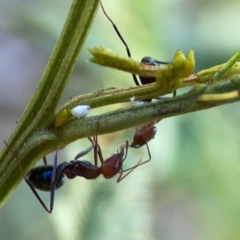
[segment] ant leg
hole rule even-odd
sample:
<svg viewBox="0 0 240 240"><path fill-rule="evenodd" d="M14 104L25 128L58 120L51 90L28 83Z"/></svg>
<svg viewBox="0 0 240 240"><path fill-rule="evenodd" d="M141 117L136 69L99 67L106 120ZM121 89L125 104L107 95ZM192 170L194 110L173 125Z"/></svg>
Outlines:
<svg viewBox="0 0 240 240"><path fill-rule="evenodd" d="M97 155L99 158L102 165L104 163L104 161L100 145L98 143L98 135L99 123L97 123L97 127L96 136L95 140L97 148ZM97 168L97 165L96 166Z"/></svg>
<svg viewBox="0 0 240 240"><path fill-rule="evenodd" d="M89 152L94 148L94 145L91 145L90 147L83 151L79 153L75 156L74 160L76 160L85 155Z"/></svg>
<svg viewBox="0 0 240 240"><path fill-rule="evenodd" d="M102 157L101 153L99 153L100 150L101 152L100 147L98 144L98 135L97 137L99 125L97 121L96 134L93 138L92 140L89 136L88 139L92 144L92 145L94 148L94 160L95 168L98 168L98 155L99 157L101 162L102 162L102 158L100 157Z"/></svg>
<svg viewBox="0 0 240 240"><path fill-rule="evenodd" d="M134 166L130 168L123 170L120 172L120 175L117 181L117 183L118 183L131 173L134 169L150 161L151 159L151 155L149 147L146 141L146 145L148 152L149 159L143 162L141 162L141 160ZM122 176L123 172L127 172L126 174Z"/></svg>
<svg viewBox="0 0 240 240"><path fill-rule="evenodd" d="M15 153L8 144L4 141L5 144L12 153L13 155L16 159L20 170L23 177L25 181L28 185L38 200L41 204L44 209L49 213L51 213L51 209L49 210L39 195L36 190L26 176L21 166L19 158L17 157Z"/></svg>
<svg viewBox="0 0 240 240"><path fill-rule="evenodd" d="M98 134L99 124L97 121L96 134L94 138L95 149L94 150L94 159L96 169L98 166L98 156L102 165L103 163L104 162L102 153L100 145L98 143Z"/></svg>
<svg viewBox="0 0 240 240"><path fill-rule="evenodd" d="M83 151L79 153L75 156L74 160L76 160L85 155L89 152L94 148L95 148L95 144L93 140L89 137L88 138L88 139L91 143L92 145L90 147Z"/></svg>
<svg viewBox="0 0 240 240"><path fill-rule="evenodd" d="M107 14L102 4L103 3L99 3L101 4L101 9L102 7L103 12L108 19L111 23L113 27L120 39L124 45L126 49L128 57L132 58L131 57L131 53L129 48L127 44L121 35L117 27L111 19ZM141 86L140 85L137 79L136 75L132 74L133 78L134 81L137 86Z"/></svg>
<svg viewBox="0 0 240 240"><path fill-rule="evenodd" d="M45 155L43 158L44 165L47 166L47 162L46 157Z"/></svg>
<svg viewBox="0 0 240 240"><path fill-rule="evenodd" d="M99 150L98 141L98 134L99 124L97 121L96 126L96 133L94 139L95 144L94 151L94 158L95 168L98 168L98 154Z"/></svg>
<svg viewBox="0 0 240 240"><path fill-rule="evenodd" d="M143 165L141 163L141 159L136 165L128 169L124 170L123 169L120 173L119 179L118 177L117 182L118 183L124 179L126 177L136 168L140 165ZM126 171L129 171L124 175L122 174Z"/></svg>
<svg viewBox="0 0 240 240"><path fill-rule="evenodd" d="M139 163L137 166L137 167L146 163L150 161L151 161L151 155L149 147L147 142L145 143L147 148L148 154L149 159L144 161L144 162ZM129 170L130 169L127 169L123 171Z"/></svg>
<svg viewBox="0 0 240 240"><path fill-rule="evenodd" d="M49 213L51 213L53 208L55 192L56 188L57 170L57 158L58 152L60 149L62 141L62 134L60 131L60 141L54 157L54 162L52 176L51 184L50 201L50 208ZM59 174L63 174L59 172L58 175L59 177Z"/></svg>
<svg viewBox="0 0 240 240"><path fill-rule="evenodd" d="M98 143L97 145L97 154L100 160L101 164L105 163L104 162L104 161L101 149Z"/></svg>

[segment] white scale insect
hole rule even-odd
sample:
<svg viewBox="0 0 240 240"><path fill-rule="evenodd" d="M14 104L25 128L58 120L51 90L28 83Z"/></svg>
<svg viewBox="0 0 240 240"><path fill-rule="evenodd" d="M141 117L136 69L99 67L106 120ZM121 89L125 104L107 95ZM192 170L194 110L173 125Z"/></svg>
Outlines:
<svg viewBox="0 0 240 240"><path fill-rule="evenodd" d="M71 112L72 112L72 115L77 118L86 117L90 111L91 109L89 105L79 105L75 107L74 107Z"/></svg>

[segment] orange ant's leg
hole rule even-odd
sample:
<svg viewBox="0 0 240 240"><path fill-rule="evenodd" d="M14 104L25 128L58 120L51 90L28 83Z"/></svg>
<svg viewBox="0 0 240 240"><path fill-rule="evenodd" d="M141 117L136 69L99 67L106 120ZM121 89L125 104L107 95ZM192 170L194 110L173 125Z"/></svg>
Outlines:
<svg viewBox="0 0 240 240"><path fill-rule="evenodd" d="M118 183L124 179L126 177L136 168L140 165L143 165L141 163L141 159L136 165L132 167L125 170L120 171L120 175L117 180L117 184ZM128 171L125 175L122 174L125 172Z"/></svg>
<svg viewBox="0 0 240 240"><path fill-rule="evenodd" d="M126 169L125 170L121 169L119 179L118 177L117 183L119 183L121 181L127 176L136 168L150 161L151 159L151 155L149 147L146 141L146 145L148 152L149 159L143 162L140 160L137 164L130 168ZM124 172L128 172L124 175L123 174Z"/></svg>
<svg viewBox="0 0 240 240"><path fill-rule="evenodd" d="M98 165L98 156L102 165L104 161L103 158L102 154L101 149L98 143L98 134L99 124L97 121L96 134L93 138L93 139L89 137L88 138L90 142L91 142L94 147L94 158L95 166L97 169Z"/></svg>
<svg viewBox="0 0 240 240"><path fill-rule="evenodd" d="M45 155L43 158L44 165L47 166L47 160Z"/></svg>

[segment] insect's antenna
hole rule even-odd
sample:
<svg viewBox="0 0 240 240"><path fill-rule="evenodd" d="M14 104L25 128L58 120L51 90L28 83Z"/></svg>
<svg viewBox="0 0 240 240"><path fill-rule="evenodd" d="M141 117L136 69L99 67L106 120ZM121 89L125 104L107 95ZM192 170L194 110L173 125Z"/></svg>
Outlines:
<svg viewBox="0 0 240 240"><path fill-rule="evenodd" d="M126 150L125 155L123 158L123 162L127 157L129 145L129 141L127 140L126 139L126 144L122 146L123 150L125 146Z"/></svg>
<svg viewBox="0 0 240 240"><path fill-rule="evenodd" d="M127 53L128 57L132 58L131 57L131 53L129 48L127 44L120 33L116 25L115 24L107 14L102 4L103 3L99 3L101 4L101 7L105 16L106 16L111 23L114 29L119 37L126 48ZM138 86L140 85L137 79L136 75L132 74L135 84Z"/></svg>

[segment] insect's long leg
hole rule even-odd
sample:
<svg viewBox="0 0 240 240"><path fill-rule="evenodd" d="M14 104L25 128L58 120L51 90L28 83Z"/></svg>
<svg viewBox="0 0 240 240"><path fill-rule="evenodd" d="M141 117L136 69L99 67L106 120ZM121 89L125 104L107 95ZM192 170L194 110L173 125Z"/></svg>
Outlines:
<svg viewBox="0 0 240 240"><path fill-rule="evenodd" d="M47 166L47 162L46 157L45 155L43 158L44 165Z"/></svg>
<svg viewBox="0 0 240 240"><path fill-rule="evenodd" d="M74 159L76 160L85 155L89 152L94 148L94 144L93 142L92 145L90 147L83 151L77 154ZM89 138L88 138L89 140L91 139ZM92 140L90 141L92 142Z"/></svg>
<svg viewBox="0 0 240 240"><path fill-rule="evenodd" d="M88 138L94 148L94 163L96 168L98 168L98 156L99 158L101 163L103 163L104 162L102 154L101 149L98 143L98 135L99 123L97 122L96 130L96 134L93 138L93 141L89 136Z"/></svg>
<svg viewBox="0 0 240 240"><path fill-rule="evenodd" d="M99 123L97 123L97 128L95 140L97 149L97 154L100 160L101 164L105 163L104 162L103 156L102 153L101 148L98 143L98 135Z"/></svg>
<svg viewBox="0 0 240 240"><path fill-rule="evenodd" d="M96 133L94 139L95 143L94 152L94 159L95 167L98 168L98 153L99 149L98 142L98 132L99 124L97 121L96 128Z"/></svg>
<svg viewBox="0 0 240 240"><path fill-rule="evenodd" d="M54 162L52 175L51 184L50 201L50 207L49 212L51 213L53 208L55 192L56 188L56 183L57 167L57 162L58 152L61 146L62 140L62 134L60 131L60 139L54 158ZM58 173L61 174L63 173Z"/></svg>
<svg viewBox="0 0 240 240"><path fill-rule="evenodd" d="M147 148L148 154L148 158L149 156L148 160L145 160L145 161L138 164L137 165L136 167L140 166L150 161L151 159L151 155L149 147L147 142L145 143ZM130 169L125 169L127 170L123 170L126 171Z"/></svg>
<svg viewBox="0 0 240 240"><path fill-rule="evenodd" d="M120 33L117 27L108 15L105 10L102 4L103 3L99 3L101 4L101 9L102 7L103 12L110 22L111 22L114 29L119 37L123 43L126 49L128 57L132 58L131 57L131 53L129 48L127 44ZM133 78L134 81L137 86L141 86L140 85L137 79L136 75L132 74Z"/></svg>
<svg viewBox="0 0 240 240"><path fill-rule="evenodd" d="M93 135L93 141L91 137L88 137L89 141L91 142L93 147L94 147L94 160L95 168L98 168L98 140L97 136L98 132L98 123L97 121L96 128L96 133L94 137Z"/></svg>
<svg viewBox="0 0 240 240"><path fill-rule="evenodd" d="M88 138L88 139L91 143L92 145L88 148L86 150L82 151L76 155L74 159L76 160L85 155L92 150L95 146L95 144L93 140L89 137Z"/></svg>
<svg viewBox="0 0 240 240"><path fill-rule="evenodd" d="M148 153L149 159L144 161L145 162L141 162L141 160L134 166L130 168L123 170L120 172L120 175L117 181L118 182L119 182L125 178L127 176L136 168L150 161L151 159L151 155L149 147L146 141L146 145ZM128 172L125 175L121 175L125 172Z"/></svg>
<svg viewBox="0 0 240 240"><path fill-rule="evenodd" d="M118 183L124 179L126 177L136 168L140 165L141 165L141 159L136 165L128 169L121 171L119 176L117 180L117 184ZM122 174L125 172L128 171L125 175Z"/></svg>
<svg viewBox="0 0 240 240"><path fill-rule="evenodd" d="M49 210L39 195L36 190L26 176L21 166L19 158L17 157L15 153L8 144L4 141L5 144L12 153L13 155L16 159L20 170L23 177L25 181L28 185L34 194L45 210L49 213L51 213L51 209Z"/></svg>

